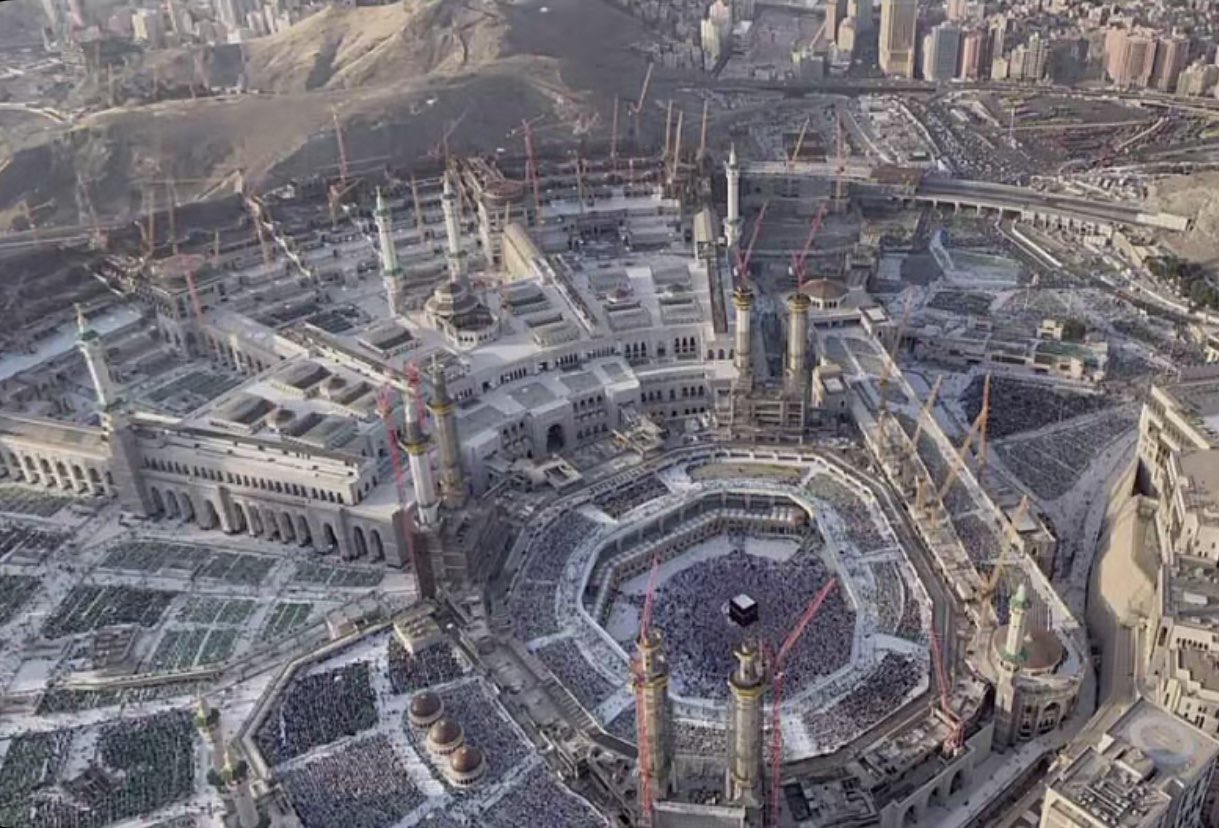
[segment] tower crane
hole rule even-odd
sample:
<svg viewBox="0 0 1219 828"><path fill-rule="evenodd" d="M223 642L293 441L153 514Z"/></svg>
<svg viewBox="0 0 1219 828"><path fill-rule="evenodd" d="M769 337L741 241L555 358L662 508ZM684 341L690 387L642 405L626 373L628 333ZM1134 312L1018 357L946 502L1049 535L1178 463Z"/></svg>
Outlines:
<svg viewBox="0 0 1219 828"><path fill-rule="evenodd" d="M964 723L961 719L951 708L949 693L948 675L944 663L938 633L933 629L931 633L931 646L940 693L940 703L941 709L949 724L949 734L944 743L944 749L947 754L954 755L963 743Z"/></svg>
<svg viewBox="0 0 1219 828"><path fill-rule="evenodd" d="M820 230L827 211L827 204L822 202L810 225L810 229L803 245L798 254L793 255L792 262L792 270L797 282L798 288L803 286L805 274L805 264L816 237Z"/></svg>
<svg viewBox="0 0 1219 828"><path fill-rule="evenodd" d="M784 675L783 668L790 652L820 610L824 602L837 585L837 578L831 578L815 595L786 637L774 658L772 666L772 712L770 768L770 788L769 793L770 807L767 825L777 825L779 810L780 775L783 745L781 719Z"/></svg>
<svg viewBox="0 0 1219 828"><path fill-rule="evenodd" d="M543 218L543 210L540 184L533 140L532 125L527 121L522 119L522 129L524 136L526 155L526 174L532 188L535 206L535 226L541 226Z"/></svg>
<svg viewBox="0 0 1219 828"><path fill-rule="evenodd" d="M965 466L970 447L985 423L988 416L990 404L991 375L988 373L985 378L983 394L982 407L977 417L974 421L959 450L953 456L948 475L938 493L938 499L942 504L961 471Z"/></svg>
<svg viewBox="0 0 1219 828"><path fill-rule="evenodd" d="M654 69L654 62L649 62L646 70L639 97L633 109L635 125L635 132L636 140L638 140L640 129L642 112L645 105L650 87Z"/></svg>
<svg viewBox="0 0 1219 828"><path fill-rule="evenodd" d="M923 431L925 422L932 414L943 380L943 375L937 375L918 419L911 441L911 452L912 456L917 454L917 447Z"/></svg>
<svg viewBox="0 0 1219 828"><path fill-rule="evenodd" d="M640 825L648 828L652 825L653 804L651 748L648 729L647 712L644 701L645 666L640 654L649 638L659 571L659 549L653 556L646 589L644 605L641 617L638 651L631 661L632 681L635 699L640 782Z"/></svg>
<svg viewBox="0 0 1219 828"><path fill-rule="evenodd" d="M811 116L807 116L801 128L789 159L788 160L789 165L793 164L797 161L811 123Z"/></svg>
<svg viewBox="0 0 1219 828"><path fill-rule="evenodd" d="M620 103L619 98L616 94L614 99L611 132L610 151L611 168L616 174L617 166L617 158L619 123L619 117Z"/></svg>
<svg viewBox="0 0 1219 828"><path fill-rule="evenodd" d="M743 254L738 245L737 254L737 262L738 276L742 286L748 284L748 269L761 226L766 214L770 202L766 200L763 204L755 221L747 247Z"/></svg>
<svg viewBox="0 0 1219 828"><path fill-rule="evenodd" d="M1030 496L1024 495L1008 525L1008 538L1011 548L1000 554L993 567L985 585L978 596L983 602L987 601L998 591L1005 568L1016 556L1017 542L1019 538L1019 524L1029 512L1031 505Z"/></svg>
<svg viewBox="0 0 1219 828"><path fill-rule="evenodd" d="M888 399L887 395L888 387L896 361L896 355L909 320L912 308L912 298L911 293L907 292L902 314L893 341L890 345L888 353L888 358L884 363L878 384L879 402L878 424L888 414Z"/></svg>

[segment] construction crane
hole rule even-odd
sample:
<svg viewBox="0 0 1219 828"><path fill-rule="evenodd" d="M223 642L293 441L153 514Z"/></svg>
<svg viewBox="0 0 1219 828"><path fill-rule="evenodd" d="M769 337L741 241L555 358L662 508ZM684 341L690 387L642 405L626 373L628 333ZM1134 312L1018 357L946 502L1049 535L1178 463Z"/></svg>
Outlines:
<svg viewBox="0 0 1219 828"><path fill-rule="evenodd" d="M176 187L171 179L166 182L166 196L168 204L168 214L169 232L172 254L177 257L179 250L176 223L176 206L177 198Z"/></svg>
<svg viewBox="0 0 1219 828"><path fill-rule="evenodd" d="M836 111L836 160L835 183L835 201L837 209L845 209L845 169L846 143L842 116L841 111Z"/></svg>
<svg viewBox="0 0 1219 828"><path fill-rule="evenodd" d="M332 107L331 112L335 132L338 157L338 168L340 176L340 182L345 185L348 177L348 161L343 131L337 114L337 110Z"/></svg>
<svg viewBox="0 0 1219 828"><path fill-rule="evenodd" d="M976 476L981 477L987 464L989 415L990 409L990 374L986 378L984 389L983 406L979 416L980 423L979 428Z"/></svg>
<svg viewBox="0 0 1219 828"><path fill-rule="evenodd" d="M653 800L651 764L651 753L646 710L644 702L645 666L639 654L649 639L659 572L659 549L653 555L641 618L638 650L631 662L632 680L635 698L640 784L640 825L646 827L652 825Z"/></svg>
<svg viewBox="0 0 1219 828"><path fill-rule="evenodd" d="M772 710L770 768L770 809L766 825L778 824L781 761L783 746L781 718L784 678L783 668L789 654L837 584L837 578L831 578L814 596L797 622L786 637L772 662Z"/></svg>
<svg viewBox="0 0 1219 828"><path fill-rule="evenodd" d="M807 116L801 128L789 159L789 165L793 164L797 161L811 123L811 116Z"/></svg>
<svg viewBox="0 0 1219 828"><path fill-rule="evenodd" d="M792 262L792 270L797 282L798 288L803 286L805 274L805 264L816 237L821 228L827 209L827 204L823 201L810 224L809 232L801 249L798 253L793 255Z"/></svg>
<svg viewBox="0 0 1219 828"><path fill-rule="evenodd" d="M896 354L908 323L912 308L912 294L908 292L904 303L903 312L888 352L888 358L884 363L878 384L879 402L879 409L878 422L888 414L888 387L896 362Z"/></svg>
<svg viewBox="0 0 1219 828"><path fill-rule="evenodd" d="M943 661L942 649L940 645L938 633L933 629L931 633L931 643L940 693L940 703L941 709L949 724L949 733L944 743L944 750L947 755L954 755L959 749L963 741L964 723L961 719L951 708L949 692L948 674Z"/></svg>
<svg viewBox="0 0 1219 828"><path fill-rule="evenodd" d="M146 191L147 195L148 212L147 221L147 229L145 235L147 254L148 258L151 258L155 252L156 206L156 191L155 187L151 187Z"/></svg>
<svg viewBox="0 0 1219 828"><path fill-rule="evenodd" d="M928 418L932 417L934 408L943 380L943 375L937 375L932 387L921 411L911 441L911 457L917 454L917 447Z"/></svg>
<svg viewBox="0 0 1219 828"><path fill-rule="evenodd" d="M611 132L610 152L611 168L615 173L617 169L617 151L619 127L619 115L620 103L619 98L616 94L614 98Z"/></svg>
<svg viewBox="0 0 1219 828"><path fill-rule="evenodd" d="M635 126L635 135L637 141L640 131L642 113L650 87L654 69L654 63L649 61L638 100L634 106L633 111Z"/></svg>
<svg viewBox="0 0 1219 828"><path fill-rule="evenodd" d="M522 119L522 128L524 136L526 155L526 175L532 187L535 205L535 226L541 226L543 208L542 204L540 184L533 141L532 127L528 121Z"/></svg>
<svg viewBox="0 0 1219 828"><path fill-rule="evenodd" d="M957 452L953 456L948 474L938 494L938 499L942 504L961 471L967 465L966 460L970 447L977 436L988 415L990 400L990 387L991 377L989 373L985 377L982 408Z"/></svg>
<svg viewBox="0 0 1219 828"><path fill-rule="evenodd" d="M743 254L738 245L737 256L738 277L742 286L748 284L748 269L761 226L769 205L769 200L763 204L755 221L747 247Z"/></svg>
<svg viewBox="0 0 1219 828"><path fill-rule="evenodd" d="M197 288L194 267L192 266L186 270L186 279L189 295L197 322L202 321L203 315L203 308Z"/></svg>
<svg viewBox="0 0 1219 828"><path fill-rule="evenodd" d="M1005 568L1017 556L1013 553L1018 546L1019 534L1019 525L1031 508L1031 501L1028 495L1024 495L1021 500L1015 512L1008 523L1008 539L1012 548L1005 554L1000 554L993 567L985 585L979 594L979 598L983 601L987 601L998 591Z"/></svg>
<svg viewBox="0 0 1219 828"><path fill-rule="evenodd" d="M670 165L670 150L672 143L672 131L673 101L671 98L667 104L666 113L664 147L662 161L667 173Z"/></svg>

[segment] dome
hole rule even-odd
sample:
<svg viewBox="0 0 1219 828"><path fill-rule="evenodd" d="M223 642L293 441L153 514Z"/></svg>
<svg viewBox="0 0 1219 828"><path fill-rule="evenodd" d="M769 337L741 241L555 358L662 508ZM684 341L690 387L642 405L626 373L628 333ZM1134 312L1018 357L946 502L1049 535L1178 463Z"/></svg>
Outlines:
<svg viewBox="0 0 1219 828"><path fill-rule="evenodd" d="M612 303L619 303L629 301L633 295L628 287L617 287L609 292L607 296L607 300Z"/></svg>
<svg viewBox="0 0 1219 828"><path fill-rule="evenodd" d="M482 751L475 747L463 746L454 752L449 761L449 775L453 783L459 787L470 786L486 772L486 762Z"/></svg>
<svg viewBox="0 0 1219 828"><path fill-rule="evenodd" d="M417 726L424 727L431 725L439 719L443 713L443 704L439 696L429 691L424 691L413 697L410 703L408 712L410 720Z"/></svg>
<svg viewBox="0 0 1219 828"><path fill-rule="evenodd" d="M430 749L439 754L448 754L461 747L464 741L464 734L461 726L456 721L446 718L441 718L434 723L428 731L427 742Z"/></svg>
<svg viewBox="0 0 1219 828"><path fill-rule="evenodd" d="M842 299L847 293L845 286L835 280L823 278L805 283L802 288L802 293L817 301L837 301Z"/></svg>
<svg viewBox="0 0 1219 828"><path fill-rule="evenodd" d="M281 426L293 420L295 416L294 412L290 408L280 407L273 412L272 421L276 426Z"/></svg>
<svg viewBox="0 0 1219 828"><path fill-rule="evenodd" d="M453 753L450 762L450 767L457 774L470 774L478 771L484 763L484 757L481 750L476 747L464 746Z"/></svg>
<svg viewBox="0 0 1219 828"><path fill-rule="evenodd" d="M343 377L337 376L333 376L327 381L326 386L327 389L333 391L343 389L347 383Z"/></svg>

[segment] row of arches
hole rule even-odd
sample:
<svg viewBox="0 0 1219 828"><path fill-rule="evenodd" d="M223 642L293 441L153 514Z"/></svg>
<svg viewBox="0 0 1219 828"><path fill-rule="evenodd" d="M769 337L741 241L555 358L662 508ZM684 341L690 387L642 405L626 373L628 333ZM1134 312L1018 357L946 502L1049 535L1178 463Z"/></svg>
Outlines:
<svg viewBox="0 0 1219 828"><path fill-rule="evenodd" d="M252 536L312 548L324 554L336 554L345 560L364 558L384 560L386 551L381 528L354 525L348 535L331 520L312 520L303 512L232 499L227 510L214 499L164 485L150 485L147 490L153 515L195 524L204 529L218 529L228 534L247 533Z"/></svg>
<svg viewBox="0 0 1219 828"><path fill-rule="evenodd" d="M115 495L114 481L109 470L76 458L69 460L12 451L0 451L0 459L10 479L48 488L56 488L80 494Z"/></svg>
<svg viewBox="0 0 1219 828"><path fill-rule="evenodd" d="M176 461L153 457L145 457L143 463L144 467L156 471L220 482L282 494L308 498L344 505L345 501L344 495L327 489L320 489L284 481L251 476L204 467L187 465Z"/></svg>
<svg viewBox="0 0 1219 828"><path fill-rule="evenodd" d="M905 806L900 819L896 824L906 828L912 828L919 825L926 814L927 809L932 805L947 806L951 798L965 789L969 782L969 770L964 767L958 767L951 773L942 778L938 784Z"/></svg>

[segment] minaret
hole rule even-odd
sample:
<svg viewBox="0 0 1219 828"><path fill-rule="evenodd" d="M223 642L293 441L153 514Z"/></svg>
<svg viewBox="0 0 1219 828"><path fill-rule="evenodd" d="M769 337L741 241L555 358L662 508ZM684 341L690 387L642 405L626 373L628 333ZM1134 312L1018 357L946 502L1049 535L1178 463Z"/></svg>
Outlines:
<svg viewBox="0 0 1219 828"><path fill-rule="evenodd" d="M727 193L727 216L724 227L726 246L731 250L736 248L741 239L741 225L739 195L740 179L740 168L734 143L730 149L729 158L726 165Z"/></svg>
<svg viewBox="0 0 1219 828"><path fill-rule="evenodd" d="M77 304L78 344L87 365L95 391L98 407L103 413L117 401L117 393L110 375L104 346L99 335L88 324L81 307Z"/></svg>
<svg viewBox="0 0 1219 828"><path fill-rule="evenodd" d="M733 292L733 301L735 312L735 344L734 361L738 376L737 381L740 388L748 390L752 387L752 374L753 368L751 350L752 335L751 328L751 312L754 300L754 293L743 280Z"/></svg>
<svg viewBox="0 0 1219 828"><path fill-rule="evenodd" d="M730 694L729 731L729 749L726 794L729 803L760 808L763 804L763 696L767 686L767 677L759 643L755 640L745 640L733 652L739 664L728 680Z"/></svg>
<svg viewBox="0 0 1219 828"><path fill-rule="evenodd" d="M1010 614L1007 633L1003 651L1000 656L1006 661L1011 661L1020 666L1025 660L1026 656L1025 641L1027 634L1027 614L1030 604L1027 594L1025 584L1021 583L1010 602Z"/></svg>
<svg viewBox="0 0 1219 828"><path fill-rule="evenodd" d="M787 363L785 386L788 395L803 400L807 399L809 371L807 364L808 324L808 312L812 303L807 295L798 290L790 296L788 301L790 316Z"/></svg>
<svg viewBox="0 0 1219 828"><path fill-rule="evenodd" d="M459 221L459 208L457 194L453 184L451 172L446 171L443 181L442 208L445 222L448 247L447 255L450 283L464 286L466 277L465 254L461 247L461 237Z"/></svg>
<svg viewBox="0 0 1219 828"><path fill-rule="evenodd" d="M260 820L250 784L250 773L248 765L243 759L234 762L231 748L221 774L237 815L239 828L257 828Z"/></svg>
<svg viewBox="0 0 1219 828"><path fill-rule="evenodd" d="M420 526L426 528L437 523L439 503L435 481L428 454L429 442L423 430L419 415L418 405L421 401L419 389L416 384L410 388L405 398L405 420L404 443L409 460L412 482L414 488L417 505L417 518Z"/></svg>
<svg viewBox="0 0 1219 828"><path fill-rule="evenodd" d="M381 262L381 272L391 316L399 316L402 312L402 303L401 282L402 272L398 262L392 231L391 214L386 204L381 190L378 188L376 195L376 205L374 217L378 232Z"/></svg>
<svg viewBox="0 0 1219 828"><path fill-rule="evenodd" d="M1022 582L1010 602L1010 614L1008 628L1002 647L998 653L997 675L995 685L995 725L994 738L995 746L1001 750L1012 744L1015 740L1021 703L1017 677L1026 660L1027 654L1024 642L1027 634L1027 613L1030 605L1025 586Z"/></svg>
<svg viewBox="0 0 1219 828"><path fill-rule="evenodd" d="M210 750L213 771L220 772L224 769L226 762L219 710L209 706L204 698L200 696L195 716L195 723L197 728L201 733Z"/></svg>
<svg viewBox="0 0 1219 828"><path fill-rule="evenodd" d="M669 672L660 631L649 630L646 639L641 636L637 643L638 674L634 686L637 709L637 723L643 726L638 738L647 738L649 770L651 777L651 794L654 801L664 798L671 790L671 713L668 693ZM639 761L643 761L642 750Z"/></svg>
<svg viewBox="0 0 1219 828"><path fill-rule="evenodd" d="M451 508L458 508L464 504L466 497L456 424L455 405L449 397L444 369L439 362L434 360L431 369L433 398L429 405L435 424L435 429L440 455L440 487L443 504Z"/></svg>

